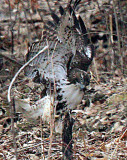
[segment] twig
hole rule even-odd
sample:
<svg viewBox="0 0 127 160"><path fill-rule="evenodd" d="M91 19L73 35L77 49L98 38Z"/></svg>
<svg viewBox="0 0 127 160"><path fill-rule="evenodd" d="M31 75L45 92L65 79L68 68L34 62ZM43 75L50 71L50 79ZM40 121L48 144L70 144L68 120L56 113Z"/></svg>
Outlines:
<svg viewBox="0 0 127 160"><path fill-rule="evenodd" d="M110 36L110 41L112 45L113 43L113 26L112 19L112 15L109 15L109 29L111 33ZM111 57L112 61L111 62L111 67L112 73L114 70L114 65L115 67L114 60L115 60L114 55L113 49L112 47Z"/></svg>
<svg viewBox="0 0 127 160"><path fill-rule="evenodd" d="M14 99L13 101L13 105L11 105L11 100L9 104L11 115L11 121L12 121L11 125L12 123L11 128L13 139L13 144L15 152L15 159L18 160L18 155L16 141L15 137L14 122L14 115L12 114L14 107ZM10 23L11 21L10 25L11 39L11 55L13 55L14 51L14 27L16 23L16 19L17 15L15 16L15 20L13 24L12 19L11 3L10 0L8 0L10 17Z"/></svg>
<svg viewBox="0 0 127 160"><path fill-rule="evenodd" d="M23 7L25 17L26 27L28 32L27 33L30 44L31 42L30 29L28 23L28 21L26 9L24 3L24 1L22 0L21 3Z"/></svg>
<svg viewBox="0 0 127 160"><path fill-rule="evenodd" d="M121 51L120 38L119 28L118 23L118 17L116 11L115 4L114 0L113 1L113 7L115 19L116 27L117 34L118 42L119 55L122 55L120 56L121 62L120 60L121 64L121 68L123 74L123 56Z"/></svg>
<svg viewBox="0 0 127 160"><path fill-rule="evenodd" d="M14 52L14 28L13 30L14 26L14 24L11 28L11 44L12 42L11 51L12 56Z"/></svg>
<svg viewBox="0 0 127 160"><path fill-rule="evenodd" d="M27 66L37 57L43 52L47 49L48 49L48 46L45 47L41 50L33 57L26 63L20 68L13 78L10 84L8 89L8 93L7 97L9 104L11 101L11 96L10 98L11 94L11 89L13 85L14 82L18 76L21 71Z"/></svg>
<svg viewBox="0 0 127 160"><path fill-rule="evenodd" d="M13 97L13 101L12 104L13 102L12 106L10 102L9 106L10 104L11 114L11 129L13 140L13 144L15 152L16 160L18 160L18 155L16 141L16 133L15 135L16 131L15 133L14 123L15 113L14 114L15 108L15 102Z"/></svg>
<svg viewBox="0 0 127 160"><path fill-rule="evenodd" d="M12 56L14 52L14 27L16 23L17 15L16 13L15 18L16 19L12 20L12 15L11 4L10 0L8 0L9 8L9 12L10 18L9 16L10 20L10 26L9 24L11 35L11 52Z"/></svg>
<svg viewBox="0 0 127 160"><path fill-rule="evenodd" d="M51 59L52 67L52 72L54 76L53 78L54 80L54 89L53 96L53 100L51 100L51 105L49 106L51 106L50 110L54 112L51 112L50 118L51 116L50 123L50 141L48 153L48 159L50 159L51 154L51 150L53 138L53 130L55 125L55 121L56 109L56 104L54 108L54 105L55 100L56 88L55 76L54 69L53 56L57 45L57 41L55 44L55 45L52 55ZM51 82L50 85L50 97L52 95L51 92Z"/></svg>
<svg viewBox="0 0 127 160"><path fill-rule="evenodd" d="M127 132L127 128L122 135L118 138L118 140L116 144L116 146L111 155L110 159L112 159L114 156L119 146L118 146L121 140Z"/></svg>
<svg viewBox="0 0 127 160"><path fill-rule="evenodd" d="M43 136L44 130L43 132L42 122L42 118L40 118L40 122L41 134L41 155L42 159L45 159L45 153L44 149L45 145L43 138L45 138Z"/></svg>
<svg viewBox="0 0 127 160"><path fill-rule="evenodd" d="M111 34L110 33L112 45L114 43L113 38L113 25L112 18L113 20L112 15L109 15L110 30Z"/></svg>
<svg viewBox="0 0 127 160"><path fill-rule="evenodd" d="M27 22L28 24L39 23L45 22L41 19L36 19L32 18L34 19L28 19ZM14 23L15 21L14 20L10 21L10 19L3 19L5 20L0 20L0 23L7 23L11 22ZM20 23L25 24L26 24L26 20L22 19L21 18Z"/></svg>

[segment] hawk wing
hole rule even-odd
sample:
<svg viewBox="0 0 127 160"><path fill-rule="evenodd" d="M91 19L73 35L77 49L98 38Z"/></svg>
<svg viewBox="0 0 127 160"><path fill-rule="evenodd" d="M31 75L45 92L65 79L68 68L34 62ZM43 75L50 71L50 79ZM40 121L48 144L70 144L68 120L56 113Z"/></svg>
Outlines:
<svg viewBox="0 0 127 160"><path fill-rule="evenodd" d="M71 3L67 6L67 9L63 9L60 5L60 11L61 17L59 18L56 14L52 12L51 14L53 21L49 21L45 26L46 32L45 30L44 35L42 41L36 42L32 44L26 57L27 61L35 55L48 44L49 48L32 61L25 71L26 75L31 77L34 81L41 82L45 82L45 89L46 91L44 96L46 96L42 98L43 103L46 99L51 100L50 96L54 96L55 100L55 105L57 105L56 110L58 111L62 109L67 107L72 109L76 107L81 101L83 97L84 93L83 89L89 84L89 78L86 72L93 59L94 53L92 46L89 42L87 33L86 28L83 21L80 16L77 18L75 14L75 9L80 0L76 0L72 8ZM50 102L48 107L43 105L41 109L35 111L38 113L39 110L41 110L40 114L46 111L45 107L49 108L50 111L50 105L54 102ZM55 97L53 93L54 93L55 91ZM49 112L46 114L49 115Z"/></svg>
<svg viewBox="0 0 127 160"><path fill-rule="evenodd" d="M39 77L40 75L40 80L47 78L54 78L52 67L54 67L54 71L58 70L55 74L56 76L55 78L64 79L67 78L67 74L69 70L73 68L78 68L87 71L88 68L92 61L94 53L92 45L89 44L89 40L87 35L87 31L83 21L81 17L77 18L75 14L75 9L78 4L81 0L76 0L74 3L73 7L71 7L71 2L67 7L67 9L63 9L62 5L61 7L60 5L59 10L61 15L60 19L55 13L52 12L51 15L53 19L53 21L48 21L46 25L45 26L46 32L45 30L44 35L42 41L36 42L32 44L26 57L27 61L28 60L34 56L39 51L44 48L47 44L49 45L49 49L36 58L30 65L26 70L26 75L30 75L32 78Z"/></svg>

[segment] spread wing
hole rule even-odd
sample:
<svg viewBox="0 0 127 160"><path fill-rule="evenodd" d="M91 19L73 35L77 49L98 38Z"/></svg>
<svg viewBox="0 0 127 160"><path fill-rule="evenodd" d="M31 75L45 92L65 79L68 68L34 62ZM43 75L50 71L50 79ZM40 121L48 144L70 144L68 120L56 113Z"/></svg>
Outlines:
<svg viewBox="0 0 127 160"><path fill-rule="evenodd" d="M90 43L88 37L86 28L82 19L80 16L77 18L75 13L75 9L78 4L81 0L76 0L72 7L71 1L65 10L62 6L59 7L60 15L62 16L58 17L53 11L51 14L53 21L48 21L44 28L45 28L44 35L42 40L38 42L34 42L31 46L26 57L27 62L48 44L49 48L32 61L25 71L26 75L31 77L35 82L42 82L45 86L44 93L44 97L42 97L41 102L39 100L39 106L37 105L36 113L40 115L41 113L43 117L49 117L50 105L54 103L54 98L52 102L51 97L55 98L55 102L57 113L62 109L67 107L72 109L76 107L81 101L83 97L85 88L89 83L89 78L86 72L93 59L94 53L93 47ZM31 108L28 104L27 107ZM53 94L55 89L55 94Z"/></svg>
<svg viewBox="0 0 127 160"><path fill-rule="evenodd" d="M67 74L67 63L69 59L72 54L71 54L69 49L62 45L60 45L58 41L50 41L44 40L46 41L38 42L34 43L31 47L29 53L28 51L27 60L28 60L36 54L37 54L37 52L44 48L47 44L49 45L49 49L45 51L45 52L41 54L34 60L30 64L26 69L25 71L26 75L31 76L29 77L34 78L38 75L40 78L40 80L47 79L61 79L66 78Z"/></svg>
<svg viewBox="0 0 127 160"><path fill-rule="evenodd" d="M48 21L46 25L45 26L46 31L44 31L44 35L42 41L36 42L32 44L26 57L27 61L28 60L34 56L39 51L44 48L47 44L49 45L49 49L37 57L30 65L26 70L26 75L28 75L34 79L36 77L41 77L39 78L40 82L43 78L46 79L53 79L55 74L55 78L59 80L63 79L67 79L67 75L69 70L76 67L81 69L85 71L87 71L88 67L90 64L93 58L94 53L91 45L89 45L89 42L85 25L81 17L77 18L75 14L75 9L78 4L81 0L76 0L74 3L73 8L71 5L71 1L65 10L61 5L59 8L59 12L60 10L61 17L58 17L53 11L51 14L53 21Z"/></svg>

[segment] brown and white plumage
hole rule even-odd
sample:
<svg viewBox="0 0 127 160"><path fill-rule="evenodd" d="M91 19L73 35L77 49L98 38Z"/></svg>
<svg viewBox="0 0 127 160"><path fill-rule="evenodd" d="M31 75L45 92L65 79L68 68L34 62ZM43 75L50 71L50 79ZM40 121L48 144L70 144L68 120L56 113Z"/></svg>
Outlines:
<svg viewBox="0 0 127 160"><path fill-rule="evenodd" d="M92 61L94 54L93 45L89 44L89 40L87 34L86 28L82 19L79 15L78 19L75 14L75 9L78 4L81 0L76 0L72 8L71 1L65 10L60 5L60 11L61 17L59 18L56 14L52 12L51 15L53 19L53 22L49 21L45 26L46 32L45 32L42 40L38 42L33 43L29 50L29 51L26 57L27 60L31 59L37 52L44 48L48 43L49 49L47 50L32 61L25 71L25 74L30 77L36 82L43 83L45 80L45 93L44 97L40 100L42 105L37 106L36 111L32 111L38 116L42 116L44 120L49 116L50 110L50 105L53 103L56 107L56 111L58 112L65 109L73 109L80 103L82 99L84 94L84 90L89 83L89 78L87 72L88 68Z"/></svg>

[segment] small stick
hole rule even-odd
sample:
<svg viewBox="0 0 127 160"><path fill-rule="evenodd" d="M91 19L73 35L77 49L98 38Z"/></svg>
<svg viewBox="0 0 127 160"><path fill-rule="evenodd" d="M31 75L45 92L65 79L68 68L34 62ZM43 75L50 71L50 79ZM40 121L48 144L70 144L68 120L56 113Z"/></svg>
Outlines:
<svg viewBox="0 0 127 160"><path fill-rule="evenodd" d="M122 73L124 72L123 65L123 53L121 51L121 46L120 42L121 44L120 39L121 38L120 35L119 26L118 22L118 18L115 4L115 1L113 0L113 7L115 19L116 27L117 36L118 40L118 47L120 58L121 65L121 69Z"/></svg>

